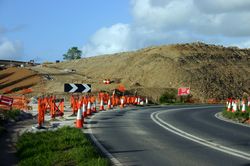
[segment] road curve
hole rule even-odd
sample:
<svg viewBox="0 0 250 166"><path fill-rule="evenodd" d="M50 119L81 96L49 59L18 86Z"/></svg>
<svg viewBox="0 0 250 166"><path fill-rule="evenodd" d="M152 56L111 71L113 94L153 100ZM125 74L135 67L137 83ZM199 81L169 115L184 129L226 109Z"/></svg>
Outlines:
<svg viewBox="0 0 250 166"><path fill-rule="evenodd" d="M153 107L138 107L128 108L125 110L107 111L96 114L90 121L90 128L97 141L108 151L109 155L114 157L119 165L179 165L250 165L250 159L248 155L250 153L250 128L222 121L214 117L215 113L221 110L221 106L158 106ZM206 143L217 146L217 149L200 143L190 139L186 138L166 129L166 124L170 125L186 136L190 135L200 139ZM228 150L234 150L225 154L225 149L219 150L224 147ZM161 127L159 120L163 122Z"/></svg>

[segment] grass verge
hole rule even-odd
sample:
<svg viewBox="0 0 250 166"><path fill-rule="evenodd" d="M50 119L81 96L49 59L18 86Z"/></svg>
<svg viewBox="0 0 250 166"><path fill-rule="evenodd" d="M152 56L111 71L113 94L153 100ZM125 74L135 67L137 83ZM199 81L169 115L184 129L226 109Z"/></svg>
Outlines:
<svg viewBox="0 0 250 166"><path fill-rule="evenodd" d="M96 149L82 132L81 130L74 128L66 127L61 128L55 131L49 131L33 133L26 133L21 136L18 140L17 145L17 153L20 160L19 164L20 166L33 165L39 166L50 165L55 165L59 166L64 165L82 165L105 166L110 165L109 160L101 156Z"/></svg>
<svg viewBox="0 0 250 166"><path fill-rule="evenodd" d="M245 122L248 118L249 120L250 114L249 116L250 112L250 108L248 107L246 110L246 112L236 111L237 112L226 111L228 110L224 108L222 114L225 118L231 119L239 122Z"/></svg>

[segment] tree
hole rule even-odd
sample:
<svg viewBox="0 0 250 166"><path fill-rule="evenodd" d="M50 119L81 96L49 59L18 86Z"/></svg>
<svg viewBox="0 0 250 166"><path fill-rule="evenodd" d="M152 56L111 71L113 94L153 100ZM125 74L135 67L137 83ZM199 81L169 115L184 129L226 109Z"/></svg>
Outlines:
<svg viewBox="0 0 250 166"><path fill-rule="evenodd" d="M66 60L80 59L82 54L82 51L77 49L79 48L77 47L73 47L69 49L66 54L63 54L63 59Z"/></svg>

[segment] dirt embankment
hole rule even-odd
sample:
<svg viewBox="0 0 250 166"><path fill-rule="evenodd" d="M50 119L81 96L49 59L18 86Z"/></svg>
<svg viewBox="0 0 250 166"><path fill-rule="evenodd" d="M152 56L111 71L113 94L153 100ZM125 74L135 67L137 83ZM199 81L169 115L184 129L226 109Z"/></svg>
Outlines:
<svg viewBox="0 0 250 166"><path fill-rule="evenodd" d="M151 47L132 52L128 52L110 55L106 55L59 63L55 64L42 65L30 68L40 74L43 81L33 87L38 94L43 92L50 93L63 94L63 87L64 83L87 83L92 84L92 91L109 90L116 88L119 84L123 84L127 89L142 95L149 96L156 101L167 88L176 88L184 86L191 87L192 96L201 100L211 98L223 99L232 96L242 96L243 92L250 93L250 49L240 49L232 47L215 46L202 43L193 43L191 44L182 44ZM109 79L114 82L109 85L102 84L103 79Z"/></svg>
<svg viewBox="0 0 250 166"><path fill-rule="evenodd" d="M12 68L8 68L5 70L1 70L0 73L0 93L3 94L8 94L17 92L21 90L29 88L34 86L40 82L40 78L39 74L31 70L29 70L25 68L21 68L11 67Z"/></svg>

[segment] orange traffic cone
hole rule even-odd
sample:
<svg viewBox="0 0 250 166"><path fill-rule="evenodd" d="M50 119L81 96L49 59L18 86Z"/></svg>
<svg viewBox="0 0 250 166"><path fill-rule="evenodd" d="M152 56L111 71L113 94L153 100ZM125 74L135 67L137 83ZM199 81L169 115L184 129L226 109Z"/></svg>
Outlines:
<svg viewBox="0 0 250 166"><path fill-rule="evenodd" d="M246 112L246 103L244 99L242 102L242 112Z"/></svg>
<svg viewBox="0 0 250 166"><path fill-rule="evenodd" d="M82 109L82 113L83 117L87 117L86 105L83 101Z"/></svg>
<svg viewBox="0 0 250 166"><path fill-rule="evenodd" d="M227 107L227 108L228 113L231 109L231 102L229 100Z"/></svg>
<svg viewBox="0 0 250 166"><path fill-rule="evenodd" d="M124 99L122 97L120 100L120 108L124 108Z"/></svg>
<svg viewBox="0 0 250 166"><path fill-rule="evenodd" d="M83 126L83 122L82 111L79 107L76 120L76 128L82 128Z"/></svg>
<svg viewBox="0 0 250 166"><path fill-rule="evenodd" d="M92 107L93 105L92 110L95 114L97 112L96 107L96 101L94 101Z"/></svg>
<svg viewBox="0 0 250 166"><path fill-rule="evenodd" d="M90 116L91 114L91 105L90 101L88 101L87 106L87 116Z"/></svg>
<svg viewBox="0 0 250 166"><path fill-rule="evenodd" d="M104 109L103 99L101 97L100 106L100 111L103 111Z"/></svg>
<svg viewBox="0 0 250 166"><path fill-rule="evenodd" d="M233 101L232 108L233 106L232 111L232 112L236 112L237 110L237 106L236 101Z"/></svg>
<svg viewBox="0 0 250 166"><path fill-rule="evenodd" d="M135 97L134 104L135 105L137 105L137 100L138 102L137 97Z"/></svg>
<svg viewBox="0 0 250 166"><path fill-rule="evenodd" d="M112 100L108 99L108 104L107 108L110 109L111 109L111 101Z"/></svg>
<svg viewBox="0 0 250 166"><path fill-rule="evenodd" d="M140 97L138 97L137 101L137 105L141 105L140 104L141 100L140 102Z"/></svg>

